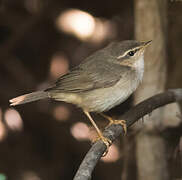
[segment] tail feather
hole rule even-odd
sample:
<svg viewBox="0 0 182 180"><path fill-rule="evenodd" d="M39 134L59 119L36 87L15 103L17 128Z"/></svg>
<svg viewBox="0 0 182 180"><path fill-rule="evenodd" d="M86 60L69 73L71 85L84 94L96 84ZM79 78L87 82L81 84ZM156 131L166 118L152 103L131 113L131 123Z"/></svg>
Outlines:
<svg viewBox="0 0 182 180"><path fill-rule="evenodd" d="M48 98L48 92L42 91L37 91L35 92L34 92L27 94L19 96L10 100L9 99L10 105L11 106L15 106L21 104L28 103L34 101L40 100L41 99Z"/></svg>

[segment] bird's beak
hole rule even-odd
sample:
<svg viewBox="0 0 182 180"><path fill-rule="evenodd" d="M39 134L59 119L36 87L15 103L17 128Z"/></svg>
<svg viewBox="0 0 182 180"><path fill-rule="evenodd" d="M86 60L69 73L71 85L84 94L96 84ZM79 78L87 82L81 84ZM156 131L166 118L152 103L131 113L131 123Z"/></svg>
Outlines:
<svg viewBox="0 0 182 180"><path fill-rule="evenodd" d="M145 42L142 43L142 47L145 48L149 45L151 44L152 40Z"/></svg>
<svg viewBox="0 0 182 180"><path fill-rule="evenodd" d="M152 40L145 42L141 42L141 44L140 49L142 53L144 52L146 47L151 44Z"/></svg>

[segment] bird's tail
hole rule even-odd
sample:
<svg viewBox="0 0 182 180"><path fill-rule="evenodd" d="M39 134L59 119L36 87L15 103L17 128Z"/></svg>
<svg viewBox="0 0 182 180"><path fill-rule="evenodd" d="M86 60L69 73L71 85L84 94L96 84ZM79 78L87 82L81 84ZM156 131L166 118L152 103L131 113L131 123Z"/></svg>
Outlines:
<svg viewBox="0 0 182 180"><path fill-rule="evenodd" d="M34 92L27 94L19 96L10 100L9 99L10 105L11 106L15 106L21 104L28 103L34 101L36 101L42 99L50 97L48 96L48 92L42 91L37 91L35 92Z"/></svg>

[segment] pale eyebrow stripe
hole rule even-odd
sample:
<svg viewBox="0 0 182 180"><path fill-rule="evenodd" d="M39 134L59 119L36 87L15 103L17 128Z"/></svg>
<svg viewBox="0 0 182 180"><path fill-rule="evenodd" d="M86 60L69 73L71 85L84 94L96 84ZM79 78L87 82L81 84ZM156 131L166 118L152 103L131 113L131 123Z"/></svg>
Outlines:
<svg viewBox="0 0 182 180"><path fill-rule="evenodd" d="M133 51L135 51L136 49L136 51L140 49L142 47L138 47L131 49L127 51L123 54L117 57L117 59L119 59L127 55L125 54L128 54L128 52Z"/></svg>

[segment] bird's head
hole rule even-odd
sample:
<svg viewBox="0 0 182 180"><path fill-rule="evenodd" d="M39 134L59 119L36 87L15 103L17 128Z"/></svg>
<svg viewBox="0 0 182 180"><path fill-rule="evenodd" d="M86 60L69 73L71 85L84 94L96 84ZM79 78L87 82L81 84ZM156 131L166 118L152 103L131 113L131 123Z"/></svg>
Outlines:
<svg viewBox="0 0 182 180"><path fill-rule="evenodd" d="M140 42L135 40L125 40L127 41L115 42L111 43L107 48L108 48L108 51L111 56L115 58L112 58L112 62L113 60L116 62L113 62L121 65L130 66L130 67L135 66L135 65L139 60L143 60L144 54L144 52L146 48L151 42L151 41L144 42Z"/></svg>

